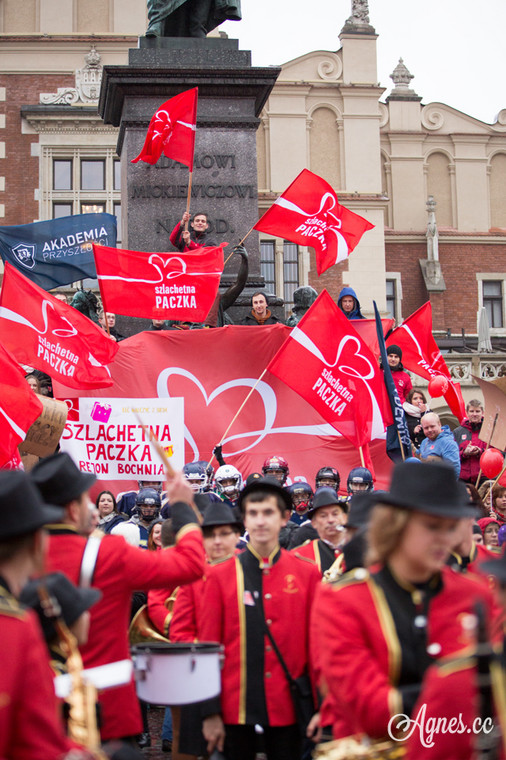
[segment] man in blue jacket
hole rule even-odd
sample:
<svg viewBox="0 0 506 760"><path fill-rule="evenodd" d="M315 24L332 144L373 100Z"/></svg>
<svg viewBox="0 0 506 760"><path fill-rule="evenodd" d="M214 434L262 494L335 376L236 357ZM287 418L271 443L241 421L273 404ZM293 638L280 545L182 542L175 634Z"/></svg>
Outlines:
<svg viewBox="0 0 506 760"><path fill-rule="evenodd" d="M356 293L352 287L343 287L338 297L337 304L344 314L349 319L365 319L361 312L359 300L358 299Z"/></svg>
<svg viewBox="0 0 506 760"><path fill-rule="evenodd" d="M423 416L421 420L422 429L426 437L422 442L419 449L419 456L422 461L428 461L436 459L446 460L454 467L456 478L460 476L460 459L458 446L449 427L446 425L442 426L439 416L435 413L431 412Z"/></svg>

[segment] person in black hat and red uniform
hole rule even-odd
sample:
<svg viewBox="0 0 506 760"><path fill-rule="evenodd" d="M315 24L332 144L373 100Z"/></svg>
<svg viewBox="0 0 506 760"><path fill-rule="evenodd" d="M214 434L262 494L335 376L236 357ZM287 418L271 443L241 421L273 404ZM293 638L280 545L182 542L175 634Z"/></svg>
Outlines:
<svg viewBox="0 0 506 760"><path fill-rule="evenodd" d="M432 709L433 689L425 686L424 678L431 665L451 661L456 669L470 665L461 658L476 646L475 605L481 603L490 621L494 607L492 597L485 581L455 573L446 564L461 520L475 513L463 484L456 482L451 468L444 464L402 463L395 468L389 492L376 493L368 529L369 551L369 571L359 567L332 584L321 584L314 607L313 629L316 633L322 684L331 691L334 708L333 732L336 739L355 734L365 734L374 739L385 737L399 729L399 715L417 716L417 698L426 699L428 716ZM448 737L437 736L434 741L445 743L445 755L437 754L433 757L462 758L471 756L462 751L470 736L450 734L450 739L458 748L457 754L448 748ZM446 704L448 720L454 717L454 703L450 698ZM468 692L466 714L471 710L473 693Z"/></svg>
<svg viewBox="0 0 506 760"><path fill-rule="evenodd" d="M254 760L257 751L255 725L262 726L267 760L290 760L301 756L301 741L288 680L266 631L270 631L292 678L298 678L310 669L309 631L310 610L319 576L315 563L279 548L278 535L291 510L291 496L275 479L266 477L252 482L240 492L239 505L250 540L245 551L215 567L205 583L203 602L205 613L200 628L200 640L217 641L225 646L225 655L222 673L222 692L213 713L210 706L203 728L210 754L216 745L231 760Z"/></svg>
<svg viewBox="0 0 506 760"><path fill-rule="evenodd" d="M25 758L32 760L46 760L50 758L64 758L74 745L65 736L63 725L58 719L58 712L48 654L35 613L21 606L18 599L24 586L32 574L41 573L47 545L44 523L61 519L62 510L44 503L24 472L20 471L0 471L0 509L2 516L0 523L0 645L2 653L2 664L0 668L0 757L9 760Z"/></svg>
<svg viewBox="0 0 506 760"><path fill-rule="evenodd" d="M64 518L47 526L50 534L46 568L48 572L60 571L66 574L73 583L82 587L89 585L102 591L102 598L91 610L91 623L88 643L81 648L85 669L129 658L128 629L132 591L180 585L191 582L202 576L205 562L201 531L192 508L193 500L191 489L179 472L167 487L172 507L172 523L177 536L175 547L159 552L148 552L129 545L119 536L105 536L101 540L92 537L87 540L80 534L88 518L88 490L96 478L93 474L81 473L71 458L66 453L53 455L40 461L30 473L32 481L46 500L64 507ZM101 740L131 738L142 733L143 727L133 679L129 684L102 692L99 697L102 719Z"/></svg>

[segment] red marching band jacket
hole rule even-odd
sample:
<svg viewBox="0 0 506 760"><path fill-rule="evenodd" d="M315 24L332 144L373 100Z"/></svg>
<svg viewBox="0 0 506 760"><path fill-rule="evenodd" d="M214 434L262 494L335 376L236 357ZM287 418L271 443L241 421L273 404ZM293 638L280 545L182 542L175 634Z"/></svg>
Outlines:
<svg viewBox="0 0 506 760"><path fill-rule="evenodd" d="M150 552L128 545L121 536L105 535L101 541L92 582L92 586L102 591L102 599L90 609L91 618L88 644L80 648L85 668L93 667L130 658L128 635L131 595L134 590L144 590L163 587L167 588L194 581L203 575L205 558L200 528L194 524L188 524L178 532L176 546L159 552ZM105 740L135 735L142 732L142 722L133 677L129 684L102 692L100 698L102 720L101 737ZM67 525L50 526L49 548L46 563L46 572L62 571L75 583L79 584L81 563L86 541Z"/></svg>
<svg viewBox="0 0 506 760"><path fill-rule="evenodd" d="M244 561L257 563L257 569L262 566L262 560L250 546L243 554L232 558L214 567L206 580L202 603L203 613L198 637L202 641L216 641L225 645L225 659L222 674L221 710L224 723L236 725L250 723L247 707L248 695L248 682L255 677L248 665L250 655L247 644L251 639L246 620L256 602L254 595L245 582ZM297 678L310 669L310 652L309 633L311 605L320 576L313 563L283 550L275 549L261 575L262 597L265 619L280 650L292 677ZM261 621L255 615L252 627L256 627L263 645L263 683L268 726L285 726L294 724L296 720L291 696L286 678L268 638L264 633Z"/></svg>
<svg viewBox="0 0 506 760"><path fill-rule="evenodd" d="M315 649L318 654L317 671L319 681L327 685L331 698L325 702L332 707L333 735L337 738L364 733L373 738L386 737L391 717L404 712L401 694L398 688L402 662L402 644L397 634L393 616L382 589L365 569L356 569L332 584L321 584L313 607L312 628ZM489 618L493 620L493 640L500 639L500 623L498 611L486 581L471 574L464 576L444 567L442 571L442 590L431 600L427 625L428 648L437 663L448 663L472 653L475 643L475 633L469 623L469 615L474 615L476 602L483 602ZM418 702L430 700L434 689L423 689ZM427 683L433 683L432 667L426 673ZM446 692L446 704L453 699L452 694ZM472 696L468 691L465 698L472 703ZM453 736L454 745L459 737Z"/></svg>

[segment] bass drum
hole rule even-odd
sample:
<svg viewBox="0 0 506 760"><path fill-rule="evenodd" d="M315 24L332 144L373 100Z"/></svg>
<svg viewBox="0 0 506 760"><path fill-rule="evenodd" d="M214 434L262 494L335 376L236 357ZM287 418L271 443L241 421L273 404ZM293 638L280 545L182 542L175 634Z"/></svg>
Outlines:
<svg viewBox="0 0 506 760"><path fill-rule="evenodd" d="M221 689L220 669L223 649L221 645L213 643L172 643L155 642L138 644L132 649L137 695L143 701L157 705L181 705L190 704L218 696Z"/></svg>

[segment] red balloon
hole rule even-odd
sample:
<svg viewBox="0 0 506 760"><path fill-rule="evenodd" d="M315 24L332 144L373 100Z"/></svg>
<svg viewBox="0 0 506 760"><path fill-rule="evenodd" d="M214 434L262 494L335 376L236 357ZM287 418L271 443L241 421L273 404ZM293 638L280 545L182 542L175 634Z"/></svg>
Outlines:
<svg viewBox="0 0 506 760"><path fill-rule="evenodd" d="M501 471L504 464L504 458L502 452L494 448L490 448L483 452L480 458L480 466L483 473L487 478L492 479L496 478Z"/></svg>
<svg viewBox="0 0 506 760"><path fill-rule="evenodd" d="M448 382L447 378L442 375L438 375L430 380L428 386L428 392L432 398L443 396L446 392L448 388Z"/></svg>
<svg viewBox="0 0 506 760"><path fill-rule="evenodd" d="M506 470L501 476L498 481L497 485L502 485L500 486L506 487Z"/></svg>

